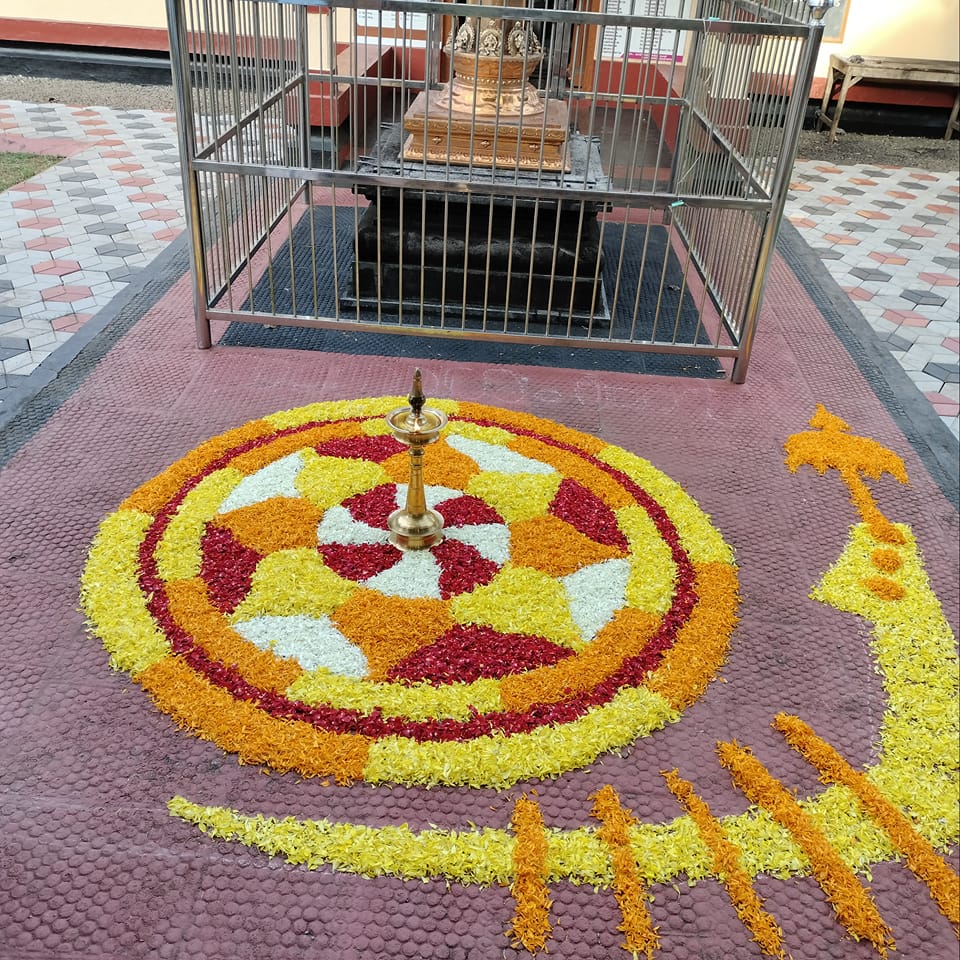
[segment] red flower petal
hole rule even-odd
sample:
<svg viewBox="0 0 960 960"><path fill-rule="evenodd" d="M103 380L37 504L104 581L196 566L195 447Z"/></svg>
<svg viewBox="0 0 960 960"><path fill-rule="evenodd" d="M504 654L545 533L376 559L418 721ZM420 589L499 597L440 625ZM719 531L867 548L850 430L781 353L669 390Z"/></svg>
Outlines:
<svg viewBox="0 0 960 960"><path fill-rule="evenodd" d="M446 599L489 583L500 569L498 564L485 558L472 546L449 537L430 550L442 568L439 583L441 598Z"/></svg>
<svg viewBox="0 0 960 960"><path fill-rule="evenodd" d="M384 544L323 544L318 548L327 566L340 576L355 581L363 581L393 566L401 558L401 551L390 543Z"/></svg>
<svg viewBox="0 0 960 960"><path fill-rule="evenodd" d="M420 649L395 665L388 674L390 679L412 682L425 680L435 684L458 682L472 682L481 678L498 678L552 663L572 655L572 651L538 636L515 634L505 634L488 627L474 625L468 626L456 625L434 643Z"/></svg>
<svg viewBox="0 0 960 960"><path fill-rule="evenodd" d="M614 512L593 493L573 479L565 478L561 483L555 496L549 512L553 515L567 522L581 533L602 544L628 550L628 542L619 528Z"/></svg>
<svg viewBox="0 0 960 960"><path fill-rule="evenodd" d="M391 436L381 435L331 439L314 447L319 455L326 456L367 460L380 463L406 449L402 444Z"/></svg>
<svg viewBox="0 0 960 960"><path fill-rule="evenodd" d="M436 507L437 512L444 518L445 526L450 527L494 523L503 523L502 517L490 506L482 500L471 495L465 495L447 500Z"/></svg>
<svg viewBox="0 0 960 960"><path fill-rule="evenodd" d="M387 519L390 513L397 509L397 488L395 484L389 483L374 488L361 494L354 495L343 502L343 506L347 508L353 518L374 527L381 529L387 529Z"/></svg>
<svg viewBox="0 0 960 960"><path fill-rule="evenodd" d="M252 576L262 556L259 552L238 542L230 530L209 525L201 541L201 565L200 576L206 583L211 603L222 613L231 613L250 590Z"/></svg>

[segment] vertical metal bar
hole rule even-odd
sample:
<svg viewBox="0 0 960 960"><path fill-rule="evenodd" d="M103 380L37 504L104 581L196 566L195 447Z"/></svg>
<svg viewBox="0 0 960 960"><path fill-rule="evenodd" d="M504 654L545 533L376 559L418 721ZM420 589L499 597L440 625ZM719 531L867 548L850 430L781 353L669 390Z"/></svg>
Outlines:
<svg viewBox="0 0 960 960"><path fill-rule="evenodd" d="M310 13L304 8L299 11L297 19L297 53L300 82L300 92L299 113L301 128L300 148L301 156L301 164L309 169L313 169L310 110L309 38ZM301 184L305 200L305 211L304 216L308 217L310 240L312 312L314 317L319 316L314 213L314 189L311 181L306 181Z"/></svg>
<svg viewBox="0 0 960 960"><path fill-rule="evenodd" d="M235 152L235 162L244 163L247 156L244 141L244 133L239 126L239 121L244 112L241 100L242 84L239 68L238 27L238 16L243 17L243 6L229 2L226 12L226 25L221 24L221 29L226 31L229 60L226 66L232 109L232 134L231 139ZM251 250L256 230L250 223L251 211L246 189L253 178L241 173L239 180L240 219L234 232L238 241L237 249L231 252L229 259L231 267L238 262L239 257Z"/></svg>
<svg viewBox="0 0 960 960"><path fill-rule="evenodd" d="M822 22L816 22L809 27L807 37L803 39L804 53L802 68L795 80L791 96L779 166L773 180L771 209L765 227L745 313L740 348L734 363L731 378L734 383L741 384L745 381L754 339L763 291L779 228L794 160L808 94L811 86L816 63L816 59L824 28Z"/></svg>
<svg viewBox="0 0 960 960"><path fill-rule="evenodd" d="M400 186L398 190L398 234L399 238L397 262L398 284L397 313L397 323L403 323L404 281L404 264L406 217L406 186ZM411 57L406 46L404 34L401 32L399 48L401 56L399 95L399 108L402 114L409 105L407 83ZM400 153L400 173L401 177L409 174L405 173L403 151ZM396 25L399 20L399 14L395 14L394 27L394 48L396 51ZM378 241L378 251L380 246Z"/></svg>
<svg viewBox="0 0 960 960"><path fill-rule="evenodd" d="M630 335L631 342L636 339L636 331L642 298L642 284L647 264L647 255L652 227L653 207L648 207L641 254L631 322ZM625 243L627 236L627 225L625 224L623 243ZM652 333L649 339L653 339Z"/></svg>
<svg viewBox="0 0 960 960"><path fill-rule="evenodd" d="M207 294L204 246L201 222L197 174L193 166L196 150L193 104L187 98L187 82L190 74L188 47L182 0L166 0L173 83L176 105L178 143L181 159L186 222L191 244L191 281L194 303L195 328L198 348L205 349L212 346L211 328L207 313Z"/></svg>
<svg viewBox="0 0 960 960"><path fill-rule="evenodd" d="M319 34L320 72L327 79L321 83L321 120L327 123L329 151L329 159L325 167L331 170L338 169L341 150L339 131L338 91L339 83L333 79L339 72L336 42L338 8L332 6L320 13ZM331 186L324 194L324 203L329 208L330 218L329 234L325 233L320 237L321 242L330 244L332 260L333 300L333 314L336 319L340 319L340 276L337 190L336 186ZM311 222L311 259L316 274L316 254L317 246L316 211L312 211ZM358 264L354 263L355 315L358 320L360 315L360 306ZM351 18L349 42L356 43L356 13L350 11ZM360 197L354 193L354 238L357 234L357 206ZM356 155L348 149L349 163L356 164Z"/></svg>
<svg viewBox="0 0 960 960"><path fill-rule="evenodd" d="M218 97L218 91L220 87L216 73L218 69L217 62L217 44L212 34L212 19L211 0L201 0L203 9L204 43L206 66L206 85L210 98L210 143L214 142L218 137L220 132L219 128L220 116Z"/></svg>

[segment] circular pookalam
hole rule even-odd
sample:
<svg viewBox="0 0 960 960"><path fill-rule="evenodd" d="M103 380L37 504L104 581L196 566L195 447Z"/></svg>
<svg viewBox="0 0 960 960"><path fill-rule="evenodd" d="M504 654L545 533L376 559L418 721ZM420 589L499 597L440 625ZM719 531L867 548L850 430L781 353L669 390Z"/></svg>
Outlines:
<svg viewBox="0 0 960 960"><path fill-rule="evenodd" d="M739 600L733 554L707 517L677 484L642 459L589 435L535 417L471 403L432 401L450 417L443 436L425 452L427 502L445 518L444 541L426 551L401 551L389 543L386 516L405 502L408 450L391 436L383 417L402 397L317 404L268 416L211 439L138 489L101 526L84 572L82 596L86 615L117 668L126 670L178 724L253 763L349 781L506 786L526 777L558 775L660 728L700 695L724 659Z"/></svg>

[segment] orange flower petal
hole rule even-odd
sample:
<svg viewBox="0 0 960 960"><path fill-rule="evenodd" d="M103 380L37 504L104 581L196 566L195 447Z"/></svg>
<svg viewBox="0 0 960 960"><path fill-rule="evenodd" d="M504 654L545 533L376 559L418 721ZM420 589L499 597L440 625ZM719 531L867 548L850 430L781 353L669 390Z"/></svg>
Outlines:
<svg viewBox="0 0 960 960"><path fill-rule="evenodd" d="M385 595L373 590L359 589L334 612L332 619L341 633L361 648L367 659L370 679L386 679L386 674L393 665L427 644L434 642L454 624L444 601L422 598L412 599Z"/></svg>
<svg viewBox="0 0 960 960"><path fill-rule="evenodd" d="M542 516L517 522L510 526L511 538L511 561L518 566L528 566L555 577L563 577L583 567L611 558L626 556L625 552L615 547L601 544L582 534L567 522L551 515Z"/></svg>
<svg viewBox="0 0 960 960"><path fill-rule="evenodd" d="M552 929L549 919L550 901L545 880L547 874L546 865L547 845L543 820L538 803L524 796L517 799L511 821L516 837L513 858L515 877L511 889L516 906L512 924L513 935L526 950L533 952L543 949Z"/></svg>
<svg viewBox="0 0 960 960"><path fill-rule="evenodd" d="M764 808L783 827L787 830L806 855L813 875L832 904L838 919L855 938L869 940L883 958L894 945L893 938L867 891L814 822L792 795L748 750L734 743L718 743L717 750L721 765L729 770L733 780L749 800Z"/></svg>
<svg viewBox="0 0 960 960"><path fill-rule="evenodd" d="M330 775L343 784L361 778L368 754L369 739L356 735L324 733L301 721L275 719L250 702L237 700L226 690L215 687L177 656L168 656L137 675L136 680L150 693L160 710L170 715L180 727L189 729L202 738L213 741L224 750L237 753L241 763L266 763L280 772L295 770L305 776Z"/></svg>
<svg viewBox="0 0 960 960"><path fill-rule="evenodd" d="M602 500L613 510L631 505L635 502L630 493L624 489L620 482L605 470L595 467L581 456L531 437L519 436L509 441L508 448L528 457L551 465L563 476L578 481Z"/></svg>
<svg viewBox="0 0 960 960"><path fill-rule="evenodd" d="M424 456L424 479L426 484L443 486L453 489L461 490L465 489L471 478L479 473L480 469L474 461L462 453L454 449L442 439L426 448ZM382 465L387 474L397 483L407 483L409 479L410 463L408 452L404 451L384 461Z"/></svg>
<svg viewBox="0 0 960 960"><path fill-rule="evenodd" d="M326 440L355 437L363 435L361 424L356 422L340 422L321 425L284 436L275 437L268 445L252 449L238 456L231 461L231 466L247 474L252 474L263 467L292 453L312 447Z"/></svg>
<svg viewBox="0 0 960 960"><path fill-rule="evenodd" d="M609 850L613 872L613 890L623 918L617 929L625 933L624 948L635 953L644 952L650 959L660 940L645 903L646 889L640 879L628 829L637 822L630 810L622 806L618 795L612 786L606 785L589 798L594 802L591 815L602 822L598 834Z"/></svg>
<svg viewBox="0 0 960 960"><path fill-rule="evenodd" d="M321 510L305 499L288 497L273 497L267 500L246 506L215 517L211 522L217 526L229 529L238 542L265 555L281 550L317 546L317 527L323 515Z"/></svg>
<svg viewBox="0 0 960 960"><path fill-rule="evenodd" d="M580 653L549 666L540 667L504 678L501 682L501 699L507 709L523 711L538 703L553 703L565 700L584 690L589 690L618 670L624 660L640 653L661 622L658 617L635 608L622 608L589 645Z"/></svg>
<svg viewBox="0 0 960 960"><path fill-rule="evenodd" d="M236 668L244 679L260 688L284 692L304 671L295 661L277 658L274 654L260 649L236 633L217 610L210 603L206 586L201 578L171 582L167 587L170 613L175 622L192 637L211 659Z"/></svg>
<svg viewBox="0 0 960 960"><path fill-rule="evenodd" d="M845 785L853 792L864 810L907 858L907 865L916 876L927 885L939 909L954 924L960 936L960 876L936 852L930 843L916 831L911 823L864 774L851 767L833 747L816 735L812 729L797 717L778 713L772 725L783 734L788 743L816 768L824 780Z"/></svg>
<svg viewBox="0 0 960 960"><path fill-rule="evenodd" d="M737 622L738 594L738 580L735 568L719 563L696 564L696 589L699 595L699 600L689 619L681 628L673 647L667 651L657 670L648 681L647 686L664 696L676 709L683 709L699 698L725 658L734 626Z"/></svg>
<svg viewBox="0 0 960 960"><path fill-rule="evenodd" d="M590 454L595 454L608 445L605 441L555 422L539 418L529 414L491 407L471 402L460 402L458 406L457 419L487 421L492 417L496 417L494 425L537 432L543 435L548 435L559 441L576 447Z"/></svg>
<svg viewBox="0 0 960 960"><path fill-rule="evenodd" d="M256 420L206 441L158 475L145 483L130 495L121 505L120 509L138 510L153 515L182 488L186 481L202 472L210 463L230 450L250 440L272 434L275 428L266 421Z"/></svg>
<svg viewBox="0 0 960 960"><path fill-rule="evenodd" d="M782 931L776 921L762 906L762 901L754 889L749 876L743 867L741 851L727 836L718 820L713 817L707 803L695 794L692 784L678 776L678 771L662 773L669 789L686 809L697 828L701 838L711 852L714 871L723 883L738 916L767 955L782 959L785 955L782 945Z"/></svg>

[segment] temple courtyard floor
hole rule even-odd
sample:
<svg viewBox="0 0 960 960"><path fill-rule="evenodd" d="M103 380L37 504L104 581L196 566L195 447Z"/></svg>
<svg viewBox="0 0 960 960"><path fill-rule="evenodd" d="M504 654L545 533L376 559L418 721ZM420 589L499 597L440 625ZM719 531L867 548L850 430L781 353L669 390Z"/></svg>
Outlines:
<svg viewBox="0 0 960 960"><path fill-rule="evenodd" d="M956 174L798 162L746 382L601 371L583 361L564 366L443 359L428 339L409 356L230 346L196 349L173 117L149 111L0 102L0 146L67 157L0 196L0 569L3 581L0 770L0 957L21 960L164 958L416 958L480 960L546 955L573 960L637 955L683 960L788 955L800 960L957 955L958 705L958 187ZM382 421L405 398L414 366L450 427L427 455L427 489L449 529L443 545L413 561L385 543L384 517L403 497L405 455Z"/></svg>

